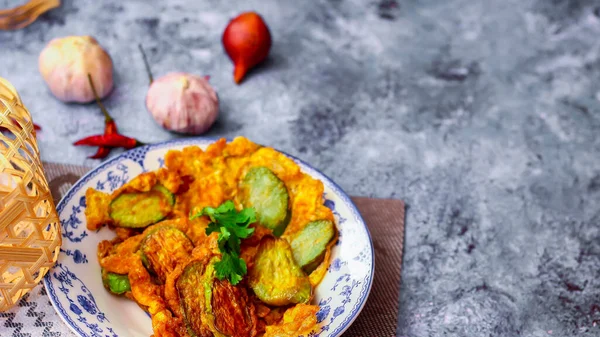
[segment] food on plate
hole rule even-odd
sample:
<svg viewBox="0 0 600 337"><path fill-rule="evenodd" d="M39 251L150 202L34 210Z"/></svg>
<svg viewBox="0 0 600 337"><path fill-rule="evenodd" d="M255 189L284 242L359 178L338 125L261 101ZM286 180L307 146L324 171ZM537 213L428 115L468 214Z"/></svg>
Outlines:
<svg viewBox="0 0 600 337"><path fill-rule="evenodd" d="M86 192L86 217L88 230L96 230L105 225L115 231L115 239L101 242L98 247L98 256L103 284L110 293L132 299L151 315L154 336L227 337L265 337L306 335L316 327L319 307L310 303L315 290L327 271L332 248L337 238L333 213L323 203L323 183L303 173L293 160L271 148L258 145L240 136L228 143L222 138L203 150L196 145L169 151L165 157L165 166L155 171L144 172L110 194L90 188Z"/></svg>
<svg viewBox="0 0 600 337"><path fill-rule="evenodd" d="M123 294L131 290L131 288L128 277L127 275L118 274L109 272L106 272L106 270L102 269L101 272L103 284L106 289L110 292L114 294L119 295Z"/></svg>
<svg viewBox="0 0 600 337"><path fill-rule="evenodd" d="M323 261L329 243L335 235L335 226L330 220L317 220L309 223L299 232L292 238L290 242L294 257L294 260L308 273L312 272Z"/></svg>
<svg viewBox="0 0 600 337"><path fill-rule="evenodd" d="M219 258L214 258L207 264L197 261L193 261L187 266L177 282L179 297L182 304L183 316L190 335L203 336L257 336L257 318L254 305L251 301L245 287L234 286L226 280L219 280L215 274L215 264Z"/></svg>
<svg viewBox="0 0 600 337"><path fill-rule="evenodd" d="M232 285L237 285L242 279L247 272L247 263L240 257L241 251L241 240L247 238L254 233L254 229L248 226L256 221L255 213L253 208L247 208L239 212L235 208L235 204L231 201L227 201L216 208L210 207L204 207L202 211L190 217L191 221L192 220L205 215L209 217L211 221L205 230L205 234L208 235L214 232L218 233L217 241L221 254L221 258L215 262L215 267L216 277L221 280L228 279Z"/></svg>
<svg viewBox="0 0 600 337"><path fill-rule="evenodd" d="M246 207L254 208L257 214L259 224L272 230L274 236L281 236L283 233L290 219L289 204L289 196L285 184L270 170L267 167L259 166L251 168L242 180L239 187L239 193L242 204Z"/></svg>
<svg viewBox="0 0 600 337"><path fill-rule="evenodd" d="M266 327L266 334L262 337L296 337L310 330L317 323L316 316L318 310L317 306L303 304L299 304L285 312L282 320L277 324Z"/></svg>
<svg viewBox="0 0 600 337"><path fill-rule="evenodd" d="M310 282L308 278L298 265L293 256L292 250L288 242L283 239L266 237L262 240L255 258L254 266L249 275L249 284L258 298L267 304L277 306L300 303L306 303L311 299L312 289Z"/></svg>
<svg viewBox="0 0 600 337"><path fill-rule="evenodd" d="M111 199L109 194L106 194L91 188L86 190L86 206L85 211L87 227L88 230L95 230L99 228L104 224L112 222L109 215L109 211Z"/></svg>
<svg viewBox="0 0 600 337"><path fill-rule="evenodd" d="M122 193L110 203L110 211L109 215L116 226L132 228L143 228L158 222L166 217L171 211L175 201L173 194L160 184L156 184L149 191L136 191L128 193Z"/></svg>
<svg viewBox="0 0 600 337"><path fill-rule="evenodd" d="M168 226L163 226L152 230L141 242L139 250L142 262L151 274L156 275L160 281L164 283L168 275L177 267L188 261L190 255L194 248L192 241L180 230L174 227Z"/></svg>
<svg viewBox="0 0 600 337"><path fill-rule="evenodd" d="M204 278L206 263L201 261L194 261L189 264L178 278L176 286L184 320L188 333L192 336L211 336L212 333L207 324L203 324L202 315L206 315L206 298L204 284Z"/></svg>

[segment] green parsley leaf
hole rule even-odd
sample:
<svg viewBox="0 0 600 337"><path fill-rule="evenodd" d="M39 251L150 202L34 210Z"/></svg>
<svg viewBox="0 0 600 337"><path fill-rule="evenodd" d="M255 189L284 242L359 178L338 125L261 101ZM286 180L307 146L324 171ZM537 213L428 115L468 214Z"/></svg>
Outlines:
<svg viewBox="0 0 600 337"><path fill-rule="evenodd" d="M208 235L213 232L220 232L220 228L218 224L214 222L210 222L208 226L205 231L207 235Z"/></svg>
<svg viewBox="0 0 600 337"><path fill-rule="evenodd" d="M222 254L222 259L215 264L216 277L221 280L226 278L234 285L240 282L243 277L247 272L246 262L240 258L241 240L249 237L254 232L254 228L249 228L249 225L257 221L254 208L246 208L239 212L235 208L233 201L228 200L216 208L210 207L205 207L199 212L191 216L190 220L203 216L208 216L211 221L205 231L207 235L216 232L218 233L218 242L219 248Z"/></svg>
<svg viewBox="0 0 600 337"><path fill-rule="evenodd" d="M215 266L216 277L220 280L227 278L232 285L235 285L239 283L247 272L247 267L245 261L235 254L224 253L220 261L216 262L214 268Z"/></svg>

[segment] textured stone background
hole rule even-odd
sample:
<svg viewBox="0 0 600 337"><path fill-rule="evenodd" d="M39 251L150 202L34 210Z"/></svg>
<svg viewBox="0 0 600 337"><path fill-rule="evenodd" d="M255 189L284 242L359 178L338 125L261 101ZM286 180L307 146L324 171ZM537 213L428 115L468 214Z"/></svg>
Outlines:
<svg viewBox="0 0 600 337"><path fill-rule="evenodd" d="M91 165L99 163L85 158L95 150L71 147L73 139L102 131L102 117L95 105L65 105L52 98L37 71L37 55L51 38L74 34L93 34L110 53L115 63L116 89L105 102L124 133L153 143L176 137L156 126L143 107L148 82L136 45L143 42L156 76L177 70L209 75L221 98L221 117L208 136L244 136L299 156L329 175L351 194L401 198L409 203L398 331L400 336L594 336L600 333L600 175L600 1L524 0L368 1L364 0L308 1L79 1L65 0L64 5L24 30L0 33L0 75L14 83L37 122L44 127L39 137L43 160ZM274 44L269 61L238 87L232 82L232 67L220 44L221 33L230 18L250 8L261 13L271 28ZM14 0L0 0L0 4L15 4Z"/></svg>

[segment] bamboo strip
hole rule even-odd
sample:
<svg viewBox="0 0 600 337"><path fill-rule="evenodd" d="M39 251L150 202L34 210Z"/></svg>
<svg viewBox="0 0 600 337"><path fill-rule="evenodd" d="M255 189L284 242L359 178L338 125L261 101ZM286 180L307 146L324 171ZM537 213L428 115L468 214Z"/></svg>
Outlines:
<svg viewBox="0 0 600 337"><path fill-rule="evenodd" d="M44 251L40 248L24 248L5 246L0 246L0 261L7 262L7 261L14 262L35 262L39 259L40 255Z"/></svg>

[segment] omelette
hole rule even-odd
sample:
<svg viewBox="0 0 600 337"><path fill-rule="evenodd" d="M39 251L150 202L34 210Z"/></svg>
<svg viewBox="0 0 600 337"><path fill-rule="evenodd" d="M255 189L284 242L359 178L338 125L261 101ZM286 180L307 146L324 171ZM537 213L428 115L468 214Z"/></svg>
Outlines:
<svg viewBox="0 0 600 337"><path fill-rule="evenodd" d="M260 146L241 136L228 143L225 139L219 139L203 150L196 145L169 151L165 157L165 166L155 171L143 173L109 195L91 188L86 191L86 217L88 230L96 230L105 225L116 233L113 240L99 242L97 253L101 271L100 276L106 290L115 296L123 296L134 301L152 317L153 336L228 337L289 337L307 334L316 327L319 307L312 304L314 290L324 277L330 262L331 250L338 237L334 217L330 209L323 205L324 184L302 172L297 164L287 156L269 147Z"/></svg>

